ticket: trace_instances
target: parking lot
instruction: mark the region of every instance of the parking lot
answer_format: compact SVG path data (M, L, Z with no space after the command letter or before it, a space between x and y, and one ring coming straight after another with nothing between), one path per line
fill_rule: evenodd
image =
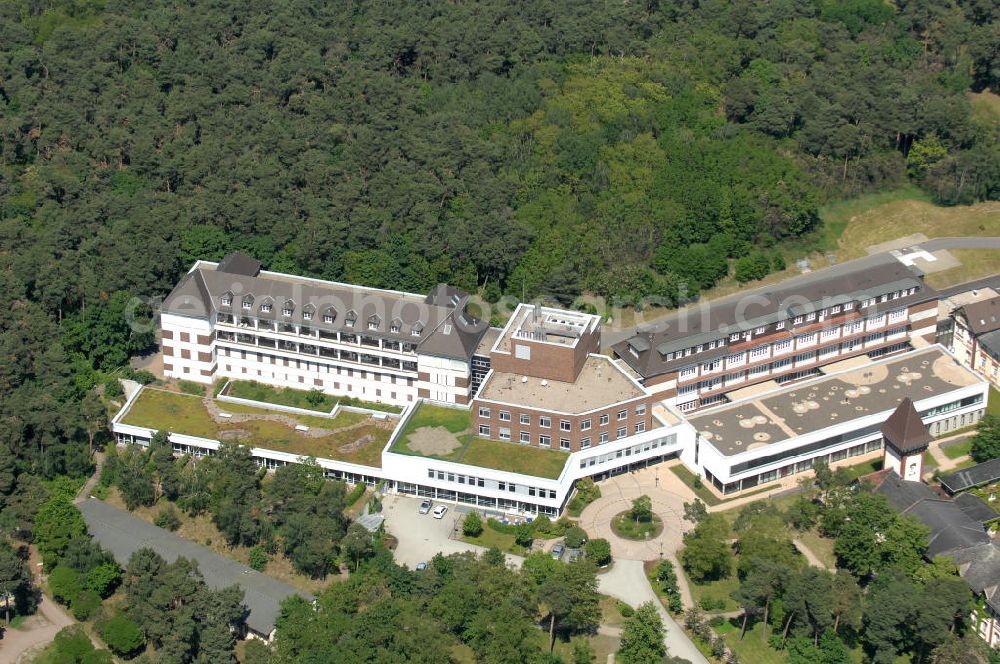
M430 514L419 514L418 509L422 499L400 495L387 495L383 501L383 512L386 530L398 539L399 545L395 552L395 561L412 569L420 562L429 562L438 551L446 555L467 551L482 552L484 548L450 538L454 530L461 527L461 521L469 508L447 503L433 503L448 505L448 511L443 519L436 519ZM508 554L507 558L509 563L519 566L523 560L519 557Z

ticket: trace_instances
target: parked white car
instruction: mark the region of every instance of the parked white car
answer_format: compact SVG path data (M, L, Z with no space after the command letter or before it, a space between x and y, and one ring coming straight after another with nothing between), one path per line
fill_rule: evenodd
M448 511L448 507L444 505L438 505L433 512L433 517L437 519L442 519L447 512Z

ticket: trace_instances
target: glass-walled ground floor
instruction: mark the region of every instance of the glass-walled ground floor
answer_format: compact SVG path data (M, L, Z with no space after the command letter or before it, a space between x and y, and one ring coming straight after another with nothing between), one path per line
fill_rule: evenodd
M853 457L869 454L883 449L884 441L879 432L875 437L860 441L853 445L830 452L821 450L813 457L797 461L731 482L725 483L705 469L705 477L716 489L724 494L731 494L746 490L796 474L809 470L820 460L832 464ZM928 426L932 435L941 435L976 424L983 415L983 409L953 415L937 420ZM925 417L981 403L982 395L974 396L929 410L921 414ZM877 431L880 425L869 427L872 432ZM865 431L859 431L854 434L864 436ZM826 441L821 441L815 445L825 445Z

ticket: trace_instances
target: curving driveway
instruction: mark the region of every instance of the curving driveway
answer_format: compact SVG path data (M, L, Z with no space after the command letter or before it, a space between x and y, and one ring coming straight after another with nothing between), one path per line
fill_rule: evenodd
M676 552L683 546L682 537L693 525L683 520L683 504L694 499L695 495L669 468L676 461L609 478L599 484L603 496L586 507L581 515L580 524L592 538L602 537L609 541L615 561L611 569L598 577L601 592L617 598L635 607L647 601L654 602L664 623L666 644L671 655L682 657L695 664L709 664L707 660L692 642L683 629L665 609L654 593L645 575L643 562L663 558L669 559L678 567ZM664 530L658 537L643 541L626 540L615 535L610 524L614 516L629 509L633 499L646 494L651 498L654 512L664 521ZM685 606L692 606L692 600L683 575L678 573L678 581Z

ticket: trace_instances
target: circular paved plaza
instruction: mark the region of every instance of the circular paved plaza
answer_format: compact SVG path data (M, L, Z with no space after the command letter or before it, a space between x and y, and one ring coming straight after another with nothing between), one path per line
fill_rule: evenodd
M694 525L683 520L683 503L692 501L694 496L666 466L659 465L631 473L620 475L598 483L602 493L602 497L586 507L581 515L580 524L590 537L607 539L611 543L612 554L616 559L639 560L654 560L662 556L673 558L682 546L682 535ZM642 541L631 540L620 537L613 532L611 522L616 515L630 509L633 499L645 494L651 498L653 510L664 522L663 532L657 537Z

